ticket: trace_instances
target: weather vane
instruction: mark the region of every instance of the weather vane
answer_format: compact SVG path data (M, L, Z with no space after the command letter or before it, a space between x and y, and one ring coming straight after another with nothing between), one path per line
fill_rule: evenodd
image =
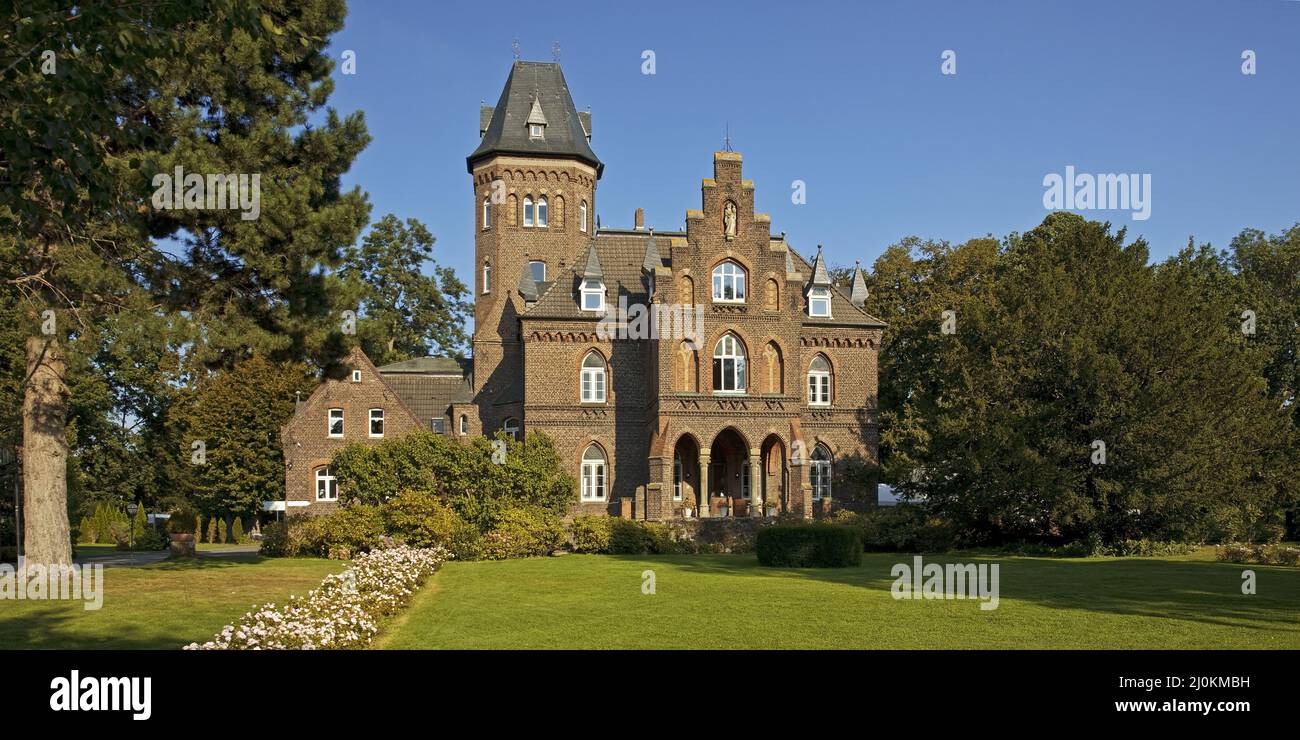
M516 36L513 40L512 45L513 56L515 60L520 59L520 45L519 40Z
M551 50L555 62L559 62L561 57L561 48L560 44L557 39L554 43Z
M729 152L733 151L731 147L731 142L729 132L729 122L726 126L726 134L724 140L724 151Z

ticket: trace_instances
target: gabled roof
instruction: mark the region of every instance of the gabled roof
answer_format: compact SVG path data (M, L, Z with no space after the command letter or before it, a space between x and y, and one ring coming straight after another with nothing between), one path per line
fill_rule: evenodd
M480 145L467 157L467 168L472 172L475 161L494 154L574 158L596 167L598 178L603 171L603 165L592 150L587 139L590 129L590 119L578 114L559 64L515 60L499 100L493 109ZM527 129L530 121L544 123L546 127L543 138L530 138Z
M556 273L554 282L544 289L537 302L523 313L522 318L567 319L598 320L603 314L581 310L579 303L580 286L586 272L593 267L598 270L609 297L608 305L616 305L621 296L626 296L629 304L648 303L643 269L648 233L644 231L623 230L618 232L601 231L590 241L585 258L581 258L573 265ZM587 265L595 257L596 265Z
M471 403L473 399L472 378L473 362L469 359L444 357L423 357L390 364L376 369L385 384L400 398L420 424L421 428L425 428L431 419L445 419L450 405Z
M422 357L389 364L375 369L381 374L410 373L467 375L472 369L472 360L462 358L440 357Z
M883 328L887 325L879 319L867 313L861 308L853 304L848 295L844 294L843 290L838 287L831 291L832 301L832 318L816 318L804 316L801 322L805 325L822 325L841 326L845 325ZM795 265L796 271L800 271L800 265L812 270L812 265L787 244L788 254Z

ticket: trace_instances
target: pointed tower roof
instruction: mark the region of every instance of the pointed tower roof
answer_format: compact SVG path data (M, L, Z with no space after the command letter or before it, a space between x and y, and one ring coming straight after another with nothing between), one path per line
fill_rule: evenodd
M653 273L654 269L663 266L662 258L658 250L653 230L654 229L650 229L645 251L642 267L644 271Z
M518 286L518 290L524 298L526 302L534 302L538 299L539 289L533 277L531 266L529 263L529 255L525 252L525 261Z
M788 245L787 244L785 259L785 269L787 275L793 275L796 271L793 255Z
M856 261L850 296L851 302L860 309L863 308L869 292L866 286L865 278L862 270L860 266L860 261Z
M825 262L822 255L822 245L818 244L818 251L813 264L813 275L809 286L826 287L830 287L832 283L825 265Z
M583 270L582 276L584 280L590 279L602 281L604 276L600 262L598 258L594 239L590 241L585 266Z
M590 128L589 117L585 122L576 109L559 63L515 60L497 105L491 109L491 117L484 130L480 144L467 158L467 169L472 173L475 162L494 154L508 154L573 159L584 162L596 168L598 178L603 173L603 165L592 150L587 139ZM529 122L546 124L544 136L537 138L528 137Z

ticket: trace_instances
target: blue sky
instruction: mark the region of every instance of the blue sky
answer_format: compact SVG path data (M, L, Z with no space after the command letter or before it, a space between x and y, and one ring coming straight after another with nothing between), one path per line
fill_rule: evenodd
M756 188L758 207L806 255L821 242L833 264L870 263L888 245L907 235L959 241L1032 228L1045 217L1043 177L1073 164L1078 172L1151 174L1151 218L1136 222L1127 211L1088 212L1149 239L1156 260L1172 254L1192 237L1222 248L1244 226L1276 232L1300 220L1300 2L1293 0L957 1L680 3L654 2L441 3L353 0L345 29L334 38L333 55L356 52L356 75L336 74L335 108L364 111L373 140L345 180L370 192L375 220L387 212L422 220L437 237L436 258L467 280L473 257L473 204L464 157L476 147L479 101L495 104L509 71L516 36L524 59L551 61L555 41L577 107L593 109L593 148L607 166L598 187L597 212L606 227L630 227L635 207L645 207L650 227L682 229L686 210L699 207L701 178L712 176L712 152L721 148L726 126ZM940 74L943 51L956 52L957 75ZM1242 75L1242 51L1256 53L1257 75ZM656 75L642 75L642 51L655 51ZM790 202L794 180L806 182L807 204Z

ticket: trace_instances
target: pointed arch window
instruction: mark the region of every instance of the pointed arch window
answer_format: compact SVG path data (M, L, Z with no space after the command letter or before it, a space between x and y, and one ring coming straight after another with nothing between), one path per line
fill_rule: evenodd
M581 501L602 501L606 500L607 476L607 469L605 455L598 445L591 444L583 454L581 465Z
M808 401L811 406L827 406L831 405L832 381L832 369L829 361L823 354L818 354L811 363L808 374Z
M482 283L482 292L486 294L491 292L492 278L492 270L490 262L485 262L483 266Z
M825 446L819 443L815 448L811 457L810 466L810 479L812 490L812 496L813 500L830 499L832 491L832 464L830 452Z
M515 418L511 417L506 419L502 426L502 430L513 439L517 441L519 437L520 428L518 420Z
M467 414L462 414L459 419L459 434L466 435L469 433L469 423Z
M581 369L580 381L581 401L585 403L606 403L606 366L603 358L597 351L591 351L584 358Z
M746 274L744 268L732 261L724 261L713 269L712 276L713 300L720 302L744 302L746 290L745 291Z
M580 202L579 213L579 225L580 231L585 232L587 231L588 208L585 200Z
M735 335L727 333L716 343L713 355L713 391L721 393L744 393L747 387L746 378L746 353L743 345Z
M548 225L548 202L547 197L543 196L538 199L536 207L536 225L540 228L546 228Z

